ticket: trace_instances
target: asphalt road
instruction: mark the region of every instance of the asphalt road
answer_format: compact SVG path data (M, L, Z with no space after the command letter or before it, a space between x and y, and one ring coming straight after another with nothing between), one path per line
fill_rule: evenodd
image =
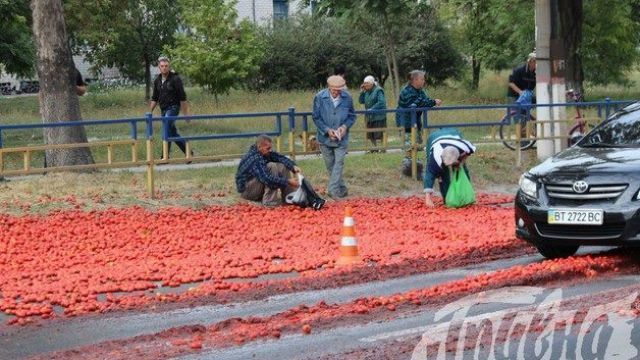
M372 282L338 288L279 295L256 301L180 309L164 312L125 313L117 315L103 315L50 321L38 327L29 326L23 327L0 325L0 359L12 359L99 343L104 341L129 338L140 335L151 334L174 327L201 324L210 324L232 318L240 317L272 315L300 305L310 306L322 301L329 303L344 303L361 297L390 295L415 289L423 288L463 278L470 275L533 262L541 260L539 255L522 257L479 264L472 266L384 281Z
M446 337L449 326L449 321L439 322L434 319L436 311L423 311L390 321L376 322L347 327L336 328L310 336L300 335L287 336L277 340L255 342L244 346L220 350L213 350L179 358L185 360L226 359L224 360L266 359L318 359L324 357L342 359L345 353L362 348L379 348L387 346L392 342L411 340L418 346L419 342L414 339L426 333L433 337ZM622 276L617 278L570 286L561 288L564 300L638 284L640 276ZM501 303L496 304L482 304L475 308L473 316L477 319L499 318L509 311L525 311L524 307ZM609 346L620 354L626 354L631 350L623 340L619 343L611 343ZM640 334L635 334L627 340L640 344ZM540 304L547 298L541 295L533 304ZM465 358L476 358L470 352L466 352ZM618 323L623 322L623 318L615 318ZM416 357L415 360L427 359L425 357ZM556 337L556 341L560 342L560 338ZM397 357L409 359L411 357ZM505 347L510 347L508 342ZM547 293L553 289L547 289Z

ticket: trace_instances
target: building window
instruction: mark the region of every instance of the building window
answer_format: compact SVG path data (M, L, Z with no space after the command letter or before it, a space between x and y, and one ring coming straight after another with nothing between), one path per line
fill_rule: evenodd
M274 21L281 20L285 20L288 18L289 10L289 1L287 0L273 0L273 15Z

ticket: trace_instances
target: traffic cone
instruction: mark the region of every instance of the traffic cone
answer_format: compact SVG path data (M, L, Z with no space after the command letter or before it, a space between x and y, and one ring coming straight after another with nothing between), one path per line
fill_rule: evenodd
M357 241L355 236L354 221L352 216L353 212L351 207L347 206L345 209L345 216L343 226L343 231L340 249L340 256L336 264L339 265L349 265L359 263L361 260L358 252Z

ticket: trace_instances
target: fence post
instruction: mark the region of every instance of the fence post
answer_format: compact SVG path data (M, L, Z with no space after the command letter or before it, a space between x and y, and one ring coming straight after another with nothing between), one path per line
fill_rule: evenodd
M147 165L147 188L148 194L151 199L155 199L154 182L154 167L153 144L153 132L152 113L145 113L146 121L146 147L147 155L146 153Z
M167 141L168 135L168 121L167 117L163 116L162 119L162 160L164 161L168 160L169 156L169 142Z
M302 136L303 150L305 153L308 149L308 120L307 115L303 115L302 120Z
M281 152L281 147L282 127L282 118L280 114L277 114L276 117L276 122L278 131L278 135L276 138L276 150L277 152Z
M290 155L295 161L295 108L293 107L289 107L288 112L289 134L289 149Z
M0 127L0 149L3 148L2 132L2 130Z
M609 118L610 112L611 99L608 97L606 98L605 99L605 119Z
M522 160L521 141L521 125L520 121L516 121L516 141L515 145L516 153L516 166L520 168Z
M423 118L421 134L422 143L420 144L426 146L427 131L428 119L428 114L429 110L428 108L422 113Z
M417 179L418 174L417 173L417 148L416 144L417 126L417 122L416 105L411 105L411 130L410 134L411 156L411 173L413 179Z
M137 162L137 136L138 138L137 129L137 121L132 121L130 122L131 126L131 134L132 140L135 140L131 146L131 149L132 153L131 160L133 163Z
M137 123L136 121L132 121L130 122L131 126L131 137L133 140L137 140Z

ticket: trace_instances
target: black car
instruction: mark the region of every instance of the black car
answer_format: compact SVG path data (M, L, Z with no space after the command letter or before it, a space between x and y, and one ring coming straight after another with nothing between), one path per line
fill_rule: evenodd
M522 175L515 203L516 236L535 245L543 256L550 258L566 257L574 254L581 245L613 246L624 245L640 245L640 102L636 102L617 112L595 128L575 145L555 155Z

